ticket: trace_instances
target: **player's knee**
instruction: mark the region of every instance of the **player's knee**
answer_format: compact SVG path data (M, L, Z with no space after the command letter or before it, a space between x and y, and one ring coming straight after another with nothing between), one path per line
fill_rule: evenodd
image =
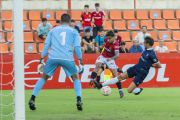
M132 93L132 90L129 88L127 89L128 93Z
M44 73L43 73L42 77L40 78L43 78L46 82L48 80L49 76Z

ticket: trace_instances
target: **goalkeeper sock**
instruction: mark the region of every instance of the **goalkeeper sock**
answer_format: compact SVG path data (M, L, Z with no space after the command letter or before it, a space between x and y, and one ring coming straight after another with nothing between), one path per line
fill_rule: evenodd
M102 82L102 86L106 86L117 83L119 81L117 77L116 77L114 78L113 78L103 83Z
M131 92L133 93L137 93L141 91L141 89L140 88L136 88Z
M81 83L79 79L73 81L74 85L74 89L76 93L76 96L77 100L81 100L78 98L81 98L82 88L81 87Z
M117 89L122 89L120 80L119 82L116 83L116 86L119 88Z
M43 86L46 81L42 78L40 78L37 82L34 88L32 95L34 95L36 97L39 92Z
M100 80L100 76L97 76L97 81L99 84Z

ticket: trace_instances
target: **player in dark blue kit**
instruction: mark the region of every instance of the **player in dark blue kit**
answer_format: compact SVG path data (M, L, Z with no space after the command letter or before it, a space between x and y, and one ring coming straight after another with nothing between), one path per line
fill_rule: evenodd
M138 62L137 64L132 67L131 67L126 71L122 74L101 84L95 81L95 80L93 81L97 88L99 89L104 86L117 83L117 82L126 79L135 77L133 81L128 88L128 92L131 93L135 93L133 94L137 95L143 90L142 86L141 88L137 88L143 81L146 77L149 72L150 67L159 68L161 68L161 65L159 61L156 56L155 52L152 47L153 47L154 41L152 37L147 36L145 39L144 43L145 47L146 50L142 53L141 57Z

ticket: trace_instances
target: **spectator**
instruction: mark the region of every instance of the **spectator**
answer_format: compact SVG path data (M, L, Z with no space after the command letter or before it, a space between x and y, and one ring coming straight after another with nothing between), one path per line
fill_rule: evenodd
M125 42L121 42L120 48L119 49L119 53L129 53L128 49L126 47L126 43Z
M92 13L89 12L89 5L85 5L84 8L85 12L83 13L82 14L80 20L83 27L84 37L85 35L86 37L85 30L89 28L90 30L90 34L92 37L92 30L91 25L92 17Z
M47 19L46 18L42 18L42 23L39 24L37 30L37 36L38 34L39 38L44 39L46 39L47 35L49 31L49 28L53 29L52 28L52 27L50 23L47 23ZM38 36L37 38L37 43L38 41Z
M170 52L166 46L164 46L164 41L165 40L161 39L159 41L159 46L156 46L155 48L155 52L158 53L170 53Z
M115 39L117 41L119 45L120 48L122 40L121 36L118 35L118 30L116 29L114 29Z
M135 39L134 41L133 39L133 47L132 45L129 51L129 53L142 53L143 51L142 47L139 45L139 41Z
M70 26L78 31L79 34L81 33L80 32L79 27L75 25L75 20L73 19L71 19L70 24ZM82 53L84 53L84 47L81 47ZM79 36L80 42L81 45L82 40L80 35ZM73 49L73 53L75 53L74 48Z
M144 44L144 40L146 36L151 36L151 34L147 33L147 26L142 26L142 32L140 32L136 35L135 39L139 40L139 44L142 48L144 52L145 49Z
M83 37L82 40L84 44L84 47L85 53L92 53L90 52L95 53L94 45L95 41L93 37L91 36L90 35L90 29L86 29L85 32L86 32L86 36Z
M78 31L79 34L80 32L79 27L75 25L75 20L73 19L71 19L70 24L70 26Z
M60 26L60 20L56 20L56 25L53 26L53 28L57 26Z
M93 37L96 38L98 31L104 27L106 21L106 17L104 11L99 9L99 5L100 7L99 3L96 3L95 6L95 10L92 11L92 16L93 16L92 20L93 26ZM103 19L103 15L104 17L104 22Z
M95 39L96 49L96 53L99 53L100 51L100 54L103 48L103 46L101 46L104 42L105 35L104 34L104 29L103 28L99 30L100 35L98 37L97 35Z

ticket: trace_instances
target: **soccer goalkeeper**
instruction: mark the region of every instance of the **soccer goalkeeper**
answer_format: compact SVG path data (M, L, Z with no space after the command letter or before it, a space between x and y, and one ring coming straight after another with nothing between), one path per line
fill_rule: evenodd
M72 79L74 84L74 88L76 93L77 103L76 105L78 110L82 111L81 94L81 83L78 77L78 71L75 64L73 56L73 44L75 49L75 50L79 63L79 74L83 73L84 68L83 67L82 55L79 38L79 34L78 34L77 30L76 30L69 26L70 18L71 17L67 14L62 14L61 19L62 25L54 28L49 32L45 42L45 45L42 52L40 61L38 67L38 73L43 72L42 76L37 82L35 86L30 100L29 101L29 106L31 110L36 110L35 103L35 99L37 95L47 80L48 80L49 76L52 76L57 68L60 66L64 69L65 72L67 77L71 76ZM43 71L43 66L44 59L47 54L48 50L51 45L51 49L48 56L48 59L45 66Z

